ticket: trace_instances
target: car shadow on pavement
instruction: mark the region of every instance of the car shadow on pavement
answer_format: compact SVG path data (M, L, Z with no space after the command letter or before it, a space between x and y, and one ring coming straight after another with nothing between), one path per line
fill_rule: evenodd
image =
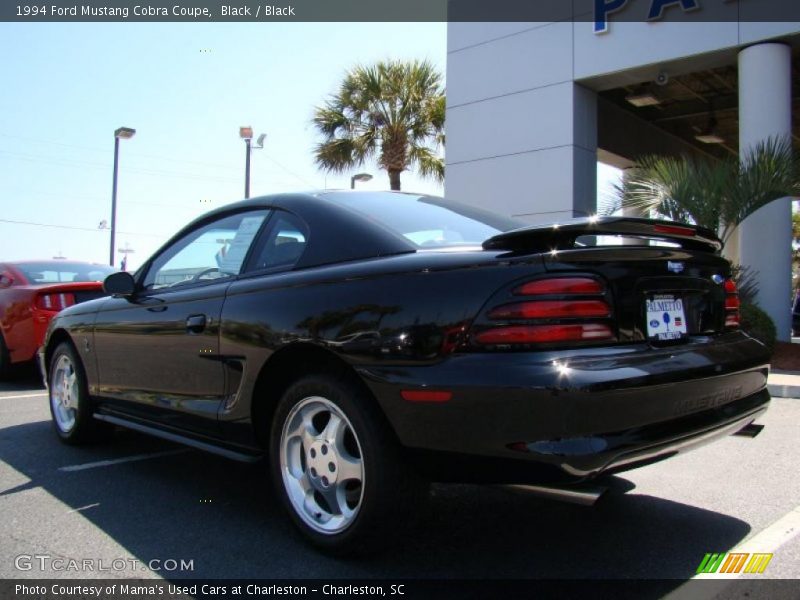
M36 367L29 365L16 368L8 378L2 381L2 392L13 392L18 391L23 392L30 392L33 390L44 390L45 388L41 375Z
M14 555L44 548L53 554L75 558L98 556L98 550L90 544L96 528L124 548L126 555L144 562L154 559L193 560L193 572L160 573L169 578L568 578L630 578L675 579L675 587L691 576L705 553L732 547L750 532L748 524L736 518L665 499L629 492L613 491L593 507L575 506L513 493L500 488L465 485L433 485L428 506L421 507L416 522L398 521L393 539L387 539L384 552L364 558L332 558L312 550L295 531L268 485L265 464L240 464L192 450L137 461L67 472L62 467L177 449L181 447L130 432L119 432L110 443L78 448L61 445L47 420L0 429L0 459L14 470L0 481L0 498L8 515L25 506L15 519L0 526L18 540L39 539L34 549L18 541L3 551L2 561L11 564ZM75 539L63 532L65 527L81 527L84 537ZM49 576L45 572L17 574L4 568L4 576ZM51 541L47 532L56 530L63 533ZM53 498L62 505L53 511ZM93 574L69 573L73 577Z

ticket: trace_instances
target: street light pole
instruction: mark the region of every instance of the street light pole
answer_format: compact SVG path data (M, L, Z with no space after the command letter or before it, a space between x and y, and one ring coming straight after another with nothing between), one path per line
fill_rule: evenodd
M245 178L245 193L244 198L247 199L250 197L250 173L251 151L251 141L250 137L245 139L246 147L246 155Z
M253 128L250 126L242 126L240 129L240 137L245 141L246 147L245 174L245 199L250 198L250 163L252 150L263 149L265 140L268 135L264 133L260 134L256 141L256 145L252 147L251 143L253 136Z
M111 229L110 230L110 250L109 263L113 268L115 264L115 255L114 251L115 243L116 214L117 194L118 165L119 147L119 138L115 134L114 149L113 182L112 189Z
M251 144L251 140L253 136L253 128L250 126L242 126L239 131L240 137L245 141L246 149L245 172L245 199L249 198L250 194L250 166Z
M111 226L110 231L110 248L109 263L113 268L115 264L115 249L116 217L117 195L118 168L119 156L119 143L120 139L131 139L137 130L125 127L119 127L115 132L113 177L112 192Z

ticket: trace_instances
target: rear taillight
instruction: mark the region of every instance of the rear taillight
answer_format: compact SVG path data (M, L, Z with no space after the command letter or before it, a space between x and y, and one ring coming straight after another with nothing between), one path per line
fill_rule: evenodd
M75 296L71 293L45 293L39 295L36 299L35 304L36 308L41 310L57 312L62 310L67 307L75 304Z
M612 316L612 309L606 297L606 289L602 281L589 277L558 277L527 282L513 289L512 294L516 301L503 303L488 310L487 317L491 323L480 328L473 338L476 343L483 345L504 345L606 341L615 339L614 329L609 321Z
M476 341L483 344L547 343L573 341L607 340L613 338L613 332L609 326L604 324L561 324L557 325L538 325L497 327L485 330L476 335Z
M610 316L611 310L609 305L603 300L541 300L537 301L522 302L504 305L491 310L489 314L489 319L526 319L549 318L588 317L589 318L597 317L604 318Z
M740 315L739 311L740 305L740 301L737 288L735 281L731 279L727 279L724 284L724 289L726 294L724 306L725 308L725 327L730 328L738 328L740 323Z
M518 287L513 291L514 295L545 295L568 294L600 294L604 292L604 287L599 281L590 278L576 277L563 277L561 278L540 280L528 282Z

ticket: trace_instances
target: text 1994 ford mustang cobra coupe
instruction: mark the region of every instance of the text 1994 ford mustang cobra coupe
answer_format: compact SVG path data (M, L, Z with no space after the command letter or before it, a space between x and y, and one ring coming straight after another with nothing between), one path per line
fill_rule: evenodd
M53 320L40 355L48 383L55 430L64 442L79 443L116 424L245 461L267 455L274 483L295 524L316 544L332 549L362 547L397 520L386 516L410 506L409 497L426 480L545 485L564 490L602 475L650 463L722 435L755 430L751 423L767 409L768 354L763 345L738 330L738 297L717 237L708 230L668 222L621 218L578 219L537 227L437 198L399 193L322 192L263 197L229 205L199 218L176 235L135 274L115 273L104 282L108 297L69 307Z

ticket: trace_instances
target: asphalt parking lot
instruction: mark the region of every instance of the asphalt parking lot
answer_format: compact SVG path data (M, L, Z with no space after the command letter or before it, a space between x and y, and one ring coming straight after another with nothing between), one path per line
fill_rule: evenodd
M57 571L17 557L40 555L64 558L139 561L192 561L192 570L149 572L136 565L104 573L104 577L252 578L674 578L676 588L693 576L705 553L731 550L773 552L774 556L761 578L800 578L800 471L800 399L775 399L761 423L767 426L758 438L730 437L680 457L623 474L619 488L636 486L628 492L614 491L590 508L520 495L500 488L454 485L433 485L429 505L414 524L400 523L384 554L358 559L334 559L311 550L296 534L267 485L262 465L244 465L128 432L119 432L111 443L78 449L60 444L51 430L45 391L32 379L0 386L0 578L98 577L94 571Z

